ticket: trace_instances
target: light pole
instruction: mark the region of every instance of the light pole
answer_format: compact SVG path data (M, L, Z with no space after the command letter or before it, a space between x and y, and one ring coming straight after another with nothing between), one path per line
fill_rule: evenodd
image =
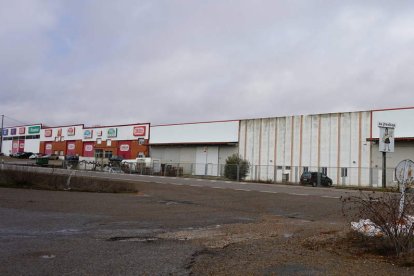
M3 135L3 129L4 119L4 115L1 115L2 119L1 120L1 125L0 140L0 153L2 153L2 149Z

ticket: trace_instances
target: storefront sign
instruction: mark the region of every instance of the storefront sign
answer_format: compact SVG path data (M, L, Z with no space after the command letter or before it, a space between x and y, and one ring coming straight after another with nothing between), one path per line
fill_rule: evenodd
M93 136L93 130L84 130L84 139L91 139Z
M67 130L67 135L70 136L74 136L75 134L75 127L69 127Z
M98 130L97 132L97 136L101 137L102 135L102 130Z
M40 133L40 126L32 126L28 127L28 134L36 134Z
M74 143L70 143L69 145L68 143L68 150L74 150L75 148L75 144Z
M146 127L144 126L134 126L133 131L133 135L136 136L145 136L146 131Z
M48 150L52 150L52 144L49 143L45 145L45 149Z
M91 152L92 150L93 152L93 146L91 145L85 145L85 149L84 147L85 151Z
M19 130L19 134L25 134L25 127L20 127Z
M11 135L16 135L17 131L16 128L12 128L11 131Z
M8 129L3 129L2 131L2 135L5 136L9 135L8 134Z
M59 137L62 136L62 130L60 127L57 132L57 136Z
M52 129L46 129L45 132L45 137L51 137L52 135Z
M117 128L109 128L107 131L107 137L111 138L116 137L117 137Z
M129 151L130 148L128 144L124 144L126 145L121 145L120 147L120 151L125 152Z

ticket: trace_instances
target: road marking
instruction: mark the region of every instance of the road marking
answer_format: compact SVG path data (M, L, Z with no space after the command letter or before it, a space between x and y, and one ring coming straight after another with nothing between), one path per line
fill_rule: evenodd
M181 186L182 185L184 184L178 183L168 183L168 184Z
M198 187L203 187L201 185L189 184L189 186Z
M279 192L269 191L258 191L260 192L267 193L271 193L276 194Z
M309 196L309 194L293 193L289 193L287 194L292 195L305 196Z
M195 181L204 181L202 179L198 179Z
M340 197L336 196L322 196L320 197L327 198L340 199Z
M221 189L225 189L227 188L217 186L213 186L210 188Z
M252 190L244 189L236 189L234 190L241 191L250 191Z
M233 183L230 181L225 181L225 183Z
M210 182L218 182L215 180L210 180Z

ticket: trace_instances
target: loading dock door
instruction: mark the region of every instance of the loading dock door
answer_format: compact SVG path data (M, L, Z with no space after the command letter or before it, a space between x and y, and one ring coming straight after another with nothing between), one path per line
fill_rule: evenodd
M197 147L196 154L196 165L195 174L198 175L205 175L218 176L218 147L216 146L207 146L203 147Z

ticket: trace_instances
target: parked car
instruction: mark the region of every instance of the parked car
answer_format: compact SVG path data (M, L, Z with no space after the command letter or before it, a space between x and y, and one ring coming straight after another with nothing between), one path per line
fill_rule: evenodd
M22 152L18 153L16 157L21 159L25 159L30 157L33 153L31 152Z
M43 154L39 153L33 153L30 157L29 155L29 159L35 159L39 158L43 156Z
M304 185L309 184L310 184L314 187L315 187L319 184L318 183L322 185L323 186L332 186L332 179L330 178L326 175L320 172L305 172L301 175L300 179L300 183Z
M65 160L68 161L79 161L79 156L73 155L67 155L66 157L65 155Z
M41 156L44 158L48 158L50 160L58 160L59 158L59 156L55 154L52 154L48 155Z
M111 157L110 156L109 161L114 162L119 162L123 161L123 157L121 156L116 156L116 155Z

